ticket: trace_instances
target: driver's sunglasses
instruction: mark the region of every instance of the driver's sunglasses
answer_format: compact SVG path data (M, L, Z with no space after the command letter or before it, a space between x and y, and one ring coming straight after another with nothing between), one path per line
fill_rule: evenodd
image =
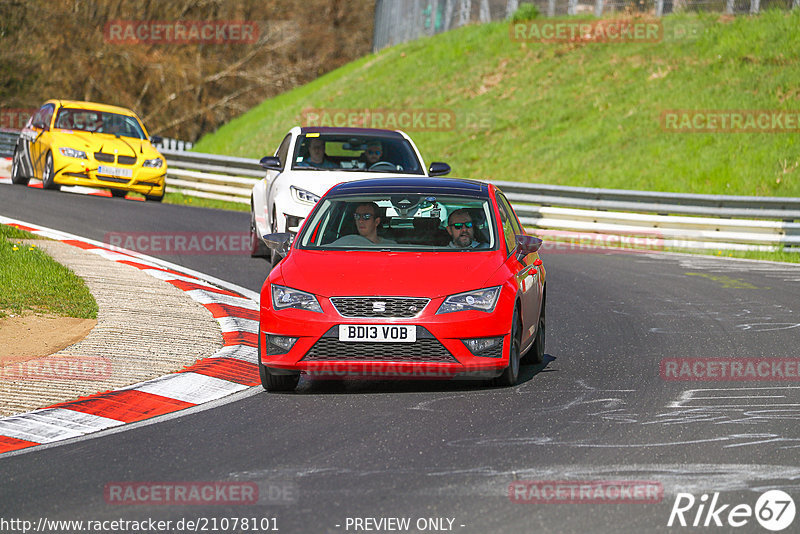
M462 227L471 228L473 227L473 222L467 222L463 223L454 223L449 226L453 226L452 227L457 230L460 230Z
M358 221L356 220L362 219L366 221L371 219L375 217L375 215L368 213L361 214L359 213L354 213L353 215L355 220Z
M379 150L368 150L367 153L371 155L381 155L383 151Z

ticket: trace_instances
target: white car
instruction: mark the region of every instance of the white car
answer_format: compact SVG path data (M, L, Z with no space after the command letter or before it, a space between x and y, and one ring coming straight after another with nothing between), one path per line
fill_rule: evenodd
M274 155L262 158L260 163L268 172L252 189L251 200L250 243L252 256L270 257L274 264L281 258L268 248L263 238L266 234L287 232L295 235L319 198L333 186L339 183L375 177L385 177L387 173L402 176L440 176L450 173L450 165L434 161L427 170L417 148L405 132L377 129L318 127L294 127L284 138Z

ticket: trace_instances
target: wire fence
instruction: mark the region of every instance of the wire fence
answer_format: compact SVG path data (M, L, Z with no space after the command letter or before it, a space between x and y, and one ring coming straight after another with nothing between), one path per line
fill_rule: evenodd
M506 19L513 15L522 4L534 4L542 16L553 17L582 14L592 14L599 17L605 14L621 12L646 13L659 16L675 12L717 12L731 14L756 14L767 9L791 9L800 7L800 0L574 0L376 0L373 42L373 51L411 40L440 33L472 23L482 23Z

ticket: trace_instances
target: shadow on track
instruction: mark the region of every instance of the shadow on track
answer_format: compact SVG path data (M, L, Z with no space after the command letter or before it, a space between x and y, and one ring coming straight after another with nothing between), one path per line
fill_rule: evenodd
M304 374L296 391L291 393L283 393L283 395L301 394L308 395L351 394L411 393L430 392L457 392L477 390L496 390L500 391L507 389L511 391L533 380L535 376L542 372L552 372L557 370L547 368L549 364L556 359L550 355L546 353L542 363L531 365L521 365L518 384L511 388L502 388L491 385L490 380L477 378L456 378L445 380L421 376L375 377L364 376L330 377L318 377L310 378Z

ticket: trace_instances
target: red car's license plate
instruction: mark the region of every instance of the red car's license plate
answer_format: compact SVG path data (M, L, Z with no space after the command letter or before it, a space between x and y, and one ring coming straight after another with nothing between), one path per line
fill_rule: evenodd
M339 340L347 342L416 342L416 326L410 325L339 325Z

